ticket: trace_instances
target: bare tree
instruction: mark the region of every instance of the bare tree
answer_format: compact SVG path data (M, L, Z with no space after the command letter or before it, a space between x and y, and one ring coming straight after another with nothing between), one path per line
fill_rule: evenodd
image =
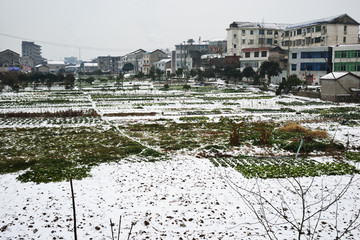
M355 175L342 177L332 187L328 187L326 183L326 179L322 178L320 185L316 178L290 178L274 180L281 186L278 193L273 189L265 189L260 181L267 181L256 179L250 180L245 186L236 183L227 176L224 178L228 183L239 195L246 205L255 216L260 224L263 228L268 239L279 239L279 236L283 236L284 231L292 231L298 240L303 239L313 240L318 239L323 231L327 230L334 234L330 239L339 239L350 234L354 230L360 227L359 219L360 215L360 206L353 205L357 208L347 221L343 219L339 221L340 217L345 217L339 210L339 203L354 182ZM328 223L330 213L335 221L333 224ZM283 197L286 196L295 196L293 197Z

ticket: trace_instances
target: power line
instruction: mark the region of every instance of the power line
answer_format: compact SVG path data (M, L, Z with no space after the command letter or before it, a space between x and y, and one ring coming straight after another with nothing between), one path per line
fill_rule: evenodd
M22 37L8 34L0 32L0 35L11 38L22 40L32 41L44 44L62 47L73 48L77 48L89 50L100 51L104 51L113 52L111 51L119 52L123 52L130 51L127 49L121 49L109 48L105 48L93 47L76 45L59 43L52 42L39 40Z

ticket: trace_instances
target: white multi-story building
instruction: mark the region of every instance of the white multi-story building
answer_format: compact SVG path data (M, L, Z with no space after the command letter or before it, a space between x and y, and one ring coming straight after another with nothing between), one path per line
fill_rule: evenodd
M278 46L282 43L282 38L281 38L283 31L289 24L268 23L250 22L233 22L227 30L227 56L238 56L243 57L243 49L265 47Z
M296 24L288 24L248 22L233 22L227 30L227 39L228 43L227 48L227 55L243 57L243 49L250 48L277 46L281 46L284 48L291 48L304 46L312 47L338 45L339 44L359 44L359 23L346 14L345 14L335 16Z
M350 17L346 14L315 20L292 25L285 28L283 41L282 46L296 47L303 46L311 46L315 47L320 46L326 46L342 44L357 44L359 40L359 23Z
M142 49L139 49L135 51L127 54L124 56L120 56L119 58L118 65L118 69L121 71L124 66L124 65L129 63L132 64L133 68L133 70L132 72L136 74L141 70L141 66L139 66L139 59L142 59L144 53L146 53L146 51Z

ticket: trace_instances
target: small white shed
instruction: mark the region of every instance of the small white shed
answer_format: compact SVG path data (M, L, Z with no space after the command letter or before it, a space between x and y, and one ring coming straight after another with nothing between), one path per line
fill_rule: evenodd
M360 77L350 72L332 72L320 78L321 90L321 99L329 101L350 101L354 100L354 97L359 97L358 95L360 87Z

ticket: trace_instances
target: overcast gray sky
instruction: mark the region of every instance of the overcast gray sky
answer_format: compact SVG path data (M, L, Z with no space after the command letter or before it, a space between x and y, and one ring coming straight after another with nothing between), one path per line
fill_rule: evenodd
M174 49L174 45L191 38L197 41L200 36L202 40L209 40L215 38L226 38L226 29L232 21L250 21L286 23L297 23L346 13L360 23L360 0L304 0L300 1L284 0L259 0L255 1L231 0L112 0L0 0L0 51L10 49L21 54L21 40L31 40L42 46L42 56L50 60L61 60L65 57L74 56L79 57L79 46L82 59L88 59L103 55L122 55L140 48L148 51L160 48ZM55 45L62 44L67 46Z

